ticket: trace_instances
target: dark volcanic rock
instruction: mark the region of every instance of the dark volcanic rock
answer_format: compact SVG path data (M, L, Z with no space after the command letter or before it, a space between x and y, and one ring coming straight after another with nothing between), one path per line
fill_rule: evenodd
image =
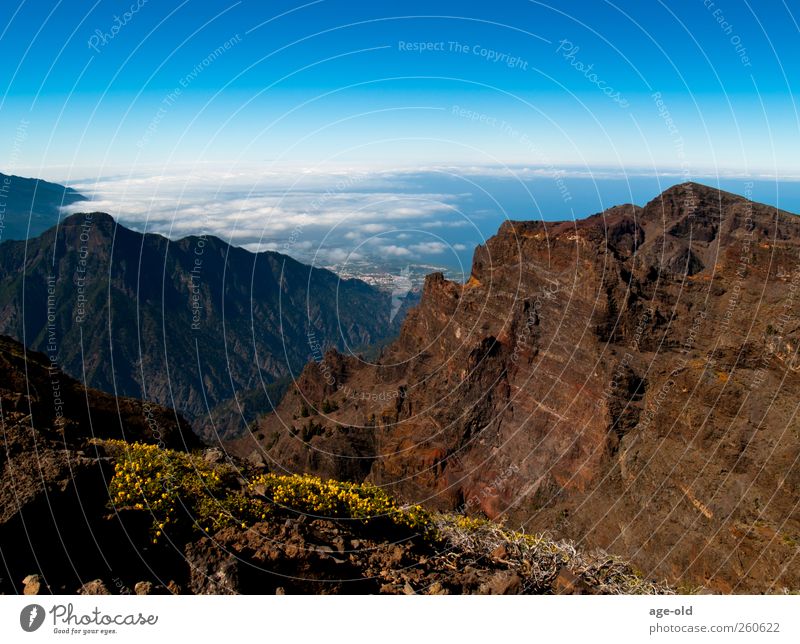
M193 594L237 594L240 588L239 579L239 567L238 560L233 556L216 547L213 540L204 539L197 543L190 543L186 549L186 560L190 570L189 588Z
M292 519L259 523L245 531L229 528L186 546L187 562L191 570L190 591L199 594L361 594L370 593L393 594L509 594L556 593L557 570L533 573L531 561L499 562L456 544L437 548L419 538L392 539L392 535L371 533L356 522L306 518L302 520ZM559 577L572 579L573 593L593 592L584 579L600 572L597 568L577 572L564 567Z
M250 437L232 445L240 453L260 452L272 468L374 481L413 501L444 509L460 508L525 527L526 531L546 530L631 558L648 576L707 586L721 592L767 591L800 587L800 444L795 413L800 384L797 352L800 347L800 220L794 215L698 184L688 183L671 188L644 207L620 206L577 222L505 222L496 235L476 250L470 280L462 286L432 274L426 282L421 304L409 313L399 337L373 365L335 355L310 365L276 412L261 419Z
M107 574L110 565L117 576L131 570L150 571L137 545L131 543L130 531L109 515L107 486L112 472L111 464L89 440L93 438L111 438L162 444L181 450L200 446L188 423L174 412L150 403L113 396L86 388L53 367L47 356L26 350L9 338L0 336L0 422L4 439L0 455L0 553L4 568L0 578L0 592L31 592L37 583L41 592L74 592L92 578L85 574Z

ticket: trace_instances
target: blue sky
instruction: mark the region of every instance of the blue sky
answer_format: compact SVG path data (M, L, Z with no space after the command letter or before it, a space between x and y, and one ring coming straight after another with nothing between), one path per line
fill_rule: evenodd
M374 255L405 260L468 264L472 249L505 218L579 218L620 202L643 203L680 179L698 179L740 191L743 179L756 178L754 198L800 212L800 117L792 94L800 79L798 8L778 0L755 3L740 0L552 2L409 2L157 0L7 0L0 24L0 113L3 125L0 170L64 182L92 196L100 207L132 226L174 235L208 231L250 248L278 248L307 260L328 263Z
M72 166L94 169L149 163L238 162L365 163L502 162L661 168L689 163L696 169L787 174L800 174L798 114L790 93L798 81L797 19L780 0L757 3L725 1L540 3L517 0L498 2L284 2L193 0L185 2L146 0L45 2L12 0L2 20L2 112L9 151L15 122L27 121L27 138L13 161L25 168ZM679 153L651 95L659 91L686 147ZM405 43L433 43L434 50L411 52ZM113 34L116 15L125 23ZM467 117L453 113L454 105L467 111ZM215 57L212 52L227 43L230 47Z

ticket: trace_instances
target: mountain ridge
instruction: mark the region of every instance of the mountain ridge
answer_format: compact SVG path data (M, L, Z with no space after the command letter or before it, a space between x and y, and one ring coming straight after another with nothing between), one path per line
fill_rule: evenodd
M0 241L11 240L23 240L29 237L35 237L59 222L63 207L82 201L87 201L87 198L73 189L59 184L38 179L0 173Z
M358 280L342 280L326 269L310 267L274 251L255 253L228 244L214 236L193 236L172 241L160 235L129 230L104 213L75 213L36 239L0 243L0 331L25 342L34 349L43 349L54 334L58 341L59 362L66 371L105 391L149 399L181 410L213 439L218 424L224 433L244 424L241 419L208 418L208 410L239 393L262 387L299 371L320 344L323 350L335 345L342 349L370 344L391 334L389 296ZM48 289L52 291L49 311Z

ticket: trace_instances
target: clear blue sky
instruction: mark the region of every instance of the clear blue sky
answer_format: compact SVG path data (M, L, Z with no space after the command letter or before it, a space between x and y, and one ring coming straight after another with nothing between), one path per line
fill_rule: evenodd
M6 0L0 23L0 115L3 125L0 168L46 169L45 178L65 179L64 166L98 169L145 164L220 162L318 163L327 159L346 164L515 163L661 169L689 164L695 173L714 168L747 174L800 175L798 109L791 94L800 80L800 9L796 2L619 0L612 2L416 2L276 1L158 0ZM430 51L409 51L409 43L430 43ZM655 103L653 93L661 92L663 105Z

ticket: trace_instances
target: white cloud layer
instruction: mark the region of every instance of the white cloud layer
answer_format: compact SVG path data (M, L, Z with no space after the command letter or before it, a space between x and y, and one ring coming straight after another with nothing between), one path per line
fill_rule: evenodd
M419 260L467 249L464 243L448 243L441 230L470 228L472 222L457 208L462 195L428 191L409 178L420 170L366 171L355 168L317 171L294 169L285 171L225 172L212 170L182 174L151 173L104 177L96 180L71 182L71 186L92 199L91 210L108 212L122 223L137 230L163 234L173 239L195 234L215 235L230 243L252 250L277 250L300 258L329 264L360 260L368 256ZM88 204L79 202L65 208L66 215L87 210Z

